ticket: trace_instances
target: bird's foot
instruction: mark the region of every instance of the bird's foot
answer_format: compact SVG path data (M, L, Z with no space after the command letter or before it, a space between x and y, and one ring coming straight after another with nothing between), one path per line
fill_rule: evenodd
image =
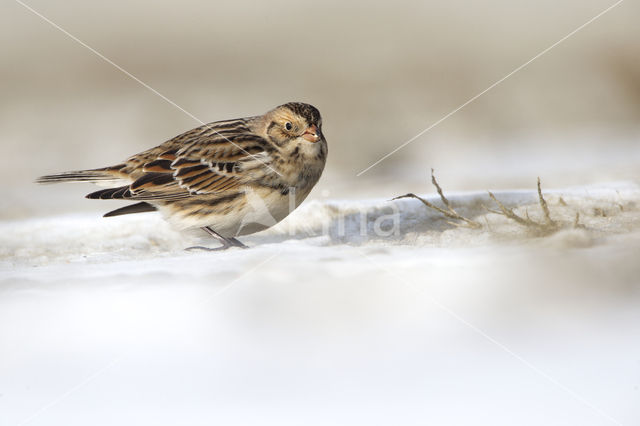
M223 246L211 248L202 246L195 246L189 247L184 250L188 251L202 250L205 251L223 251L235 247L245 249L250 248L245 245L237 239L233 238L228 238L227 241L223 242Z
M250 248L235 238L228 238L228 240L231 244L231 246L237 247L245 249Z
M228 249L232 247L234 247L230 245L223 245L223 246L212 248L201 246L194 246L186 248L185 251L194 251L198 250L207 251L223 251Z
M214 251L222 251L228 249L232 247L237 247L245 249L249 248L241 242L235 238L231 237L224 237L213 230L209 227L203 227L202 229L206 231L210 235L217 239L223 245L215 248L209 248L201 246L196 246L190 247L185 250L190 251L195 250Z

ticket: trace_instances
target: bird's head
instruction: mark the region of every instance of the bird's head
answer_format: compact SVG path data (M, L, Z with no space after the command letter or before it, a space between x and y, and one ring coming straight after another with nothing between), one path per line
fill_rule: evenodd
M280 147L290 151L296 147L306 152L316 152L322 150L320 146L326 146L326 142L322 133L322 120L319 111L313 106L308 104L295 102L291 102L277 107L265 114L266 133L270 140Z

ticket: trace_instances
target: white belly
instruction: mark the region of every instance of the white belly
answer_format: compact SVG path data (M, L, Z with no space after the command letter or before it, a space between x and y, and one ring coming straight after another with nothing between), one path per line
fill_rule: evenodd
M264 230L276 224L285 218L304 198L299 195L295 197L288 195L283 195L277 191L263 189L259 190L247 188L241 196L234 200L232 204L226 209L221 205L219 209L213 209L214 211L205 215L189 215L187 211L176 208L172 205L158 206L159 209L171 224L179 229L199 228L208 226L224 237L233 237L250 234Z

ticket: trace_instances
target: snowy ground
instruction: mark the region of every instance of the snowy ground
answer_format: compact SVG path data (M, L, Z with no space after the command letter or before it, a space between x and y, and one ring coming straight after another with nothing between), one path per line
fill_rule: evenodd
M578 425L639 424L640 408L640 188L630 183L546 192L554 219L571 221L579 210L583 227L540 238L481 207L490 203L483 193L451 195L458 210L486 225L481 231L454 227L415 200L315 201L306 204L277 228L243 239L252 249L221 252L185 252L184 247L208 241L174 232L154 213L105 220L94 214L80 214L0 223L0 425L88 425L333 424ZM540 217L534 190L495 194L508 204L525 206L532 218Z

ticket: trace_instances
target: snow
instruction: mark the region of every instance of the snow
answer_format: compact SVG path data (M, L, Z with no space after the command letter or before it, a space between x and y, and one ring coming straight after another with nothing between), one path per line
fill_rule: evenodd
M495 208L484 192L450 194L458 211L485 225L481 231L454 226L416 200L329 200L308 202L275 228L240 239L252 248L218 252L184 251L187 246L213 243L202 232L177 233L155 213L104 219L91 212L11 220L0 223L0 425L222 424L334 424L579 425L637 424L640 419L640 187L623 182L544 191L554 219L567 223L566 229L542 238L499 215L488 213L483 206ZM537 220L541 218L534 190L494 192L500 200ZM579 211L581 228L570 226Z

